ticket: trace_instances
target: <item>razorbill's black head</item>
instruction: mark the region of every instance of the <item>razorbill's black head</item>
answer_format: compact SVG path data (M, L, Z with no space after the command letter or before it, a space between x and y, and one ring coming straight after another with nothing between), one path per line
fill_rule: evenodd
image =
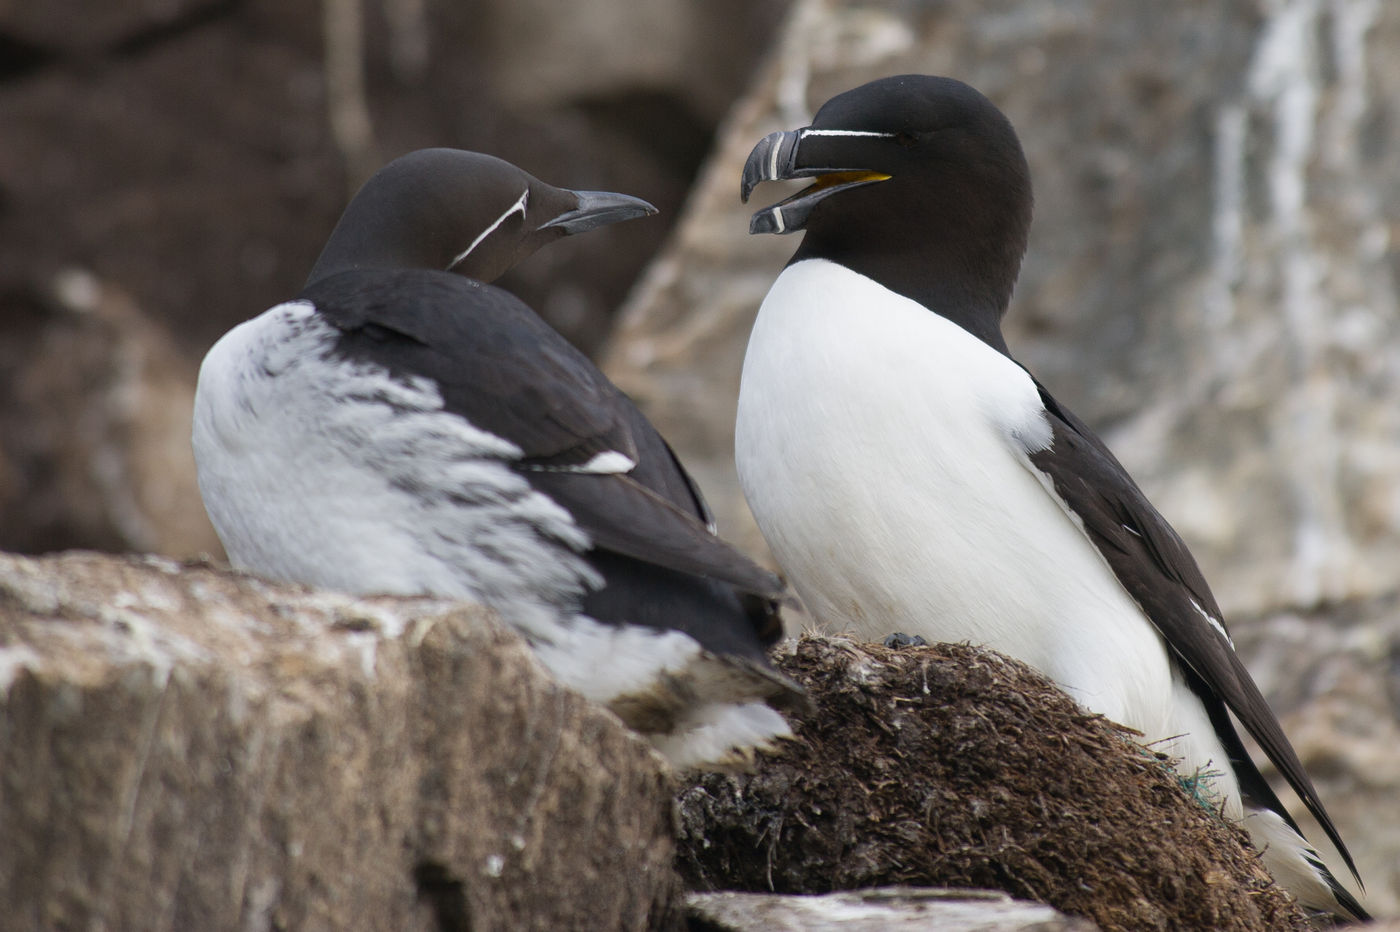
M1142 732L1149 743L1175 757L1187 777L1205 773L1225 814L1244 820L1275 878L1310 908L1359 917L1366 913L1328 870L1248 756L1230 718L1236 715L1353 866L1305 770L1234 649L1210 590L1185 545L1100 440L1011 357L1000 330L1026 244L1032 204L1028 168L1011 124L985 96L953 79L905 74L872 82L831 99L808 127L769 135L756 145L743 171L744 198L762 181L811 178L811 187L753 215L753 233L805 232L800 246L765 298L751 334L743 369L736 429L736 463L748 502L779 563L819 623L880 639L897 630L932 641L971 641L1011 654L1040 669L1090 709Z
M489 283L546 244L560 237L655 213L655 208L639 198L607 192L566 190L546 184L508 162L485 154L446 148L416 150L389 163L367 181L344 212L308 278L308 285L341 271L357 269L416 269L448 271Z
M759 182L811 178L815 182L802 192L752 215L751 233L806 233L792 262L815 256L840 256L842 264L922 304L958 308L967 329L995 345L1001 340L997 323L1008 305L1026 246L1033 207L1029 170L1018 139L1008 120L984 95L951 78L903 75L877 80L837 96L822 106L808 128L770 134L755 147L744 168L740 195L746 201Z
M233 564L267 577L360 593L423 594L483 601L528 638L543 663L564 683L607 705L680 766L726 762L789 732L777 707L800 696L797 686L770 668L763 648L782 633L775 608L784 584L716 537L700 492L665 442L630 400L520 300L487 282L551 239L653 212L649 204L625 195L557 189L496 158L436 148L400 158L370 179L346 209L301 295L230 331L203 361L196 396L193 441L202 496Z

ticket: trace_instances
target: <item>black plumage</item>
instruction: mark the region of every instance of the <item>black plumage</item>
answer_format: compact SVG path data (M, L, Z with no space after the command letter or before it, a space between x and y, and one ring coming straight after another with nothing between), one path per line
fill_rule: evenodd
M1248 755L1229 715L1234 714L1316 818L1355 876L1356 868L1302 764L1229 641L1218 606L1191 553L1104 444L1013 359L1000 330L1027 243L1032 210L1029 169L1010 121L984 96L956 79L902 74L874 81L827 101L807 128L770 134L750 153L740 184L744 200L763 181L805 178L813 185L753 215L751 232L804 234L769 301L779 300L771 318L791 322L810 319L813 308L788 308L791 293L821 305L824 326L834 332L862 316L908 335L897 347L922 346L930 362L959 372L973 394L954 403L926 395L951 386L915 369L879 372L889 407L905 416L887 420L906 429L853 438L865 425L835 390L824 396L804 430L819 434L822 419L841 412L846 434L819 438L808 454L824 457L821 445L864 443L866 472L884 476L890 489L843 485L850 500L792 504L772 484L789 449L770 449L757 425L770 429L782 416L766 410L768 397L803 404L814 377L801 382L777 370L793 364L791 350L765 328L766 301L754 334L765 333L757 353L751 343L740 401L740 470L751 505L771 543L816 526L840 526L826 515L858 506L891 527L926 525L902 542L906 551L933 554L929 575L961 573L973 562L1007 568L1001 582L1057 590L1061 556L1089 581L1101 567L1061 521L1070 520L1111 570L1118 586L1090 583L1094 605L1119 606L1124 591L1132 603L1092 630L1105 636L1131 630L1128 655L1099 654L1097 671L1064 659L1053 646L1082 627L1076 611L999 600L1000 593L942 596L959 618L931 617L921 592L878 562L850 556L840 570L812 565L801 547L773 549L804 598L848 607L856 619L887 617L918 634L973 639L995 631L1003 648L1053 668L1082 696L1134 694L1137 662L1156 670L1165 655L1174 686L1151 696L1136 695L1124 711L1155 721L1161 708L1181 708L1181 721L1208 720L1229 767L1247 811L1274 813L1293 833L1284 838L1263 821L1255 836L1293 850L1265 854L1274 868L1294 872L1312 907L1364 917L1366 912L1322 864ZM930 449L928 477L887 474L878 447L929 443L913 425L922 417L960 426L926 432L945 446ZM994 474L1004 486L979 490L985 507L1007 492L1026 508L1023 517L929 502L924 486L966 495L968 483ZM948 520L995 523L1006 552L927 548L918 535L958 537ZM910 303L955 325L974 341L910 319ZM1026 469L1065 512L1051 521ZM1007 635L1002 614L1025 610L1024 626ZM985 458L971 468L959 462L959 444ZM850 324L849 355L862 353L858 327ZM1014 538L1039 534L1053 543L1038 549ZM906 513L914 499L926 504L919 516ZM824 303L836 291L850 307ZM858 460L833 458L831 470ZM814 338L808 353L830 347ZM1028 552L1052 558L1028 562Z
M1079 518L1096 546L1180 663L1188 684L1203 703L1225 748L1246 800L1279 814L1294 831L1302 831L1248 755L1227 712L1232 712L1317 820L1355 877L1356 865L1291 743L1229 640L1222 613L1192 554L1176 532L1154 507L1104 443L1093 432L1037 383L1054 431L1053 447L1029 456L1053 482L1056 491ZM1333 892L1343 906L1359 918L1366 913L1346 889L1333 882Z
M230 331L205 357L196 398L194 448L207 509L235 565L274 578L354 591L466 597L488 604L525 635L547 667L563 682L608 705L679 765L721 764L789 733L777 708L801 696L797 686L771 668L763 649L781 635L778 608L783 582L716 537L702 494L666 442L625 394L518 298L488 282L557 238L655 212L649 204L628 195L554 188L501 159L458 150L432 149L404 155L376 173L346 207L299 296Z
M564 508L594 542L585 557L608 582L586 595L580 609L600 621L686 631L710 651L744 656L764 664L763 647L782 635L776 606L784 591L782 581L715 536L703 496L672 450L635 404L583 355L514 295L497 287L445 271L377 269L342 271L313 282L299 295L341 333L328 352L340 360L373 364L402 379L427 378L441 391L445 411L516 445L523 453L509 467ZM637 465L624 473L580 472L596 455L618 452Z

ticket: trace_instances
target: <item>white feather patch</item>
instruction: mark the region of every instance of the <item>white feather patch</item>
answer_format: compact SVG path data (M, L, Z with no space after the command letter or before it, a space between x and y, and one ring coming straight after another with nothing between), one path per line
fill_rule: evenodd
M614 451L599 452L583 464L562 466L550 465L529 465L530 470L540 472L561 472L604 475L628 473L636 467L636 462L620 452Z
M507 619L529 639L538 657L559 681L591 699L605 704L618 697L649 691L664 675L675 675L701 659L701 646L689 635L673 630L664 631L638 626L619 626L602 623L583 615L562 618L556 615L525 618L512 616Z
M897 134L886 132L826 129L805 129L800 132L803 139L809 136L826 137L865 137L892 138Z
M601 623L582 614L566 618L541 614L529 618L511 610L502 613L530 642L538 658L559 682L606 706L623 699L629 707L652 705L678 716L669 730L645 735L650 742L678 768L732 764L743 758L753 747L765 748L792 732L783 716L760 701L746 701L756 692L772 689L757 673L747 680L741 671L703 650L695 640L681 632ZM732 697L735 701L723 701L715 693Z
M1315 866L1321 859L1311 845L1297 833L1276 813L1270 810L1250 808L1242 824L1248 832L1254 845L1261 853L1261 860L1277 882L1296 897L1305 908L1335 913L1339 908L1329 885Z
M789 725L780 713L760 701L740 704L714 704L702 706L669 733L648 736L653 746L679 769L710 765L736 764L746 759L753 749L772 749L780 739L793 736Z
M579 555L592 543L568 513L508 467L522 455L518 446L442 409L443 400L431 380L396 378L370 363L354 363L327 354L339 332L316 315L309 302L282 304L229 332L206 356L198 378L192 439L204 503L234 565L267 577L356 593L432 594L491 602L566 603L602 581Z
M579 468L581 472L611 474L626 473L635 468L636 463L623 454L615 451L605 451L597 454Z
M1191 599L1191 605L1202 617L1229 645L1233 650L1235 646L1233 641L1222 622L1206 611L1195 599Z

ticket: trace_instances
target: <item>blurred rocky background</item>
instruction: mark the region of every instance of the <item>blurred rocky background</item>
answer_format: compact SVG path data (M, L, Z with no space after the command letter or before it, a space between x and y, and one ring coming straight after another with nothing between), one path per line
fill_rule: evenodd
M633 292L608 347L604 368L644 405L710 494L724 534L763 552L732 468L732 423L744 342L759 302L796 244L794 238L744 236L752 205L739 204L735 183L751 145L769 131L799 127L831 95L877 76L907 72L945 73L965 79L1000 104L1020 133L1034 177L1038 205L1023 273L1005 324L1011 349L1061 399L1098 430L1194 549L1251 665L1358 857L1375 911L1400 913L1400 585L1400 124L1400 8L1380 2L1026 2L864 3L800 0L748 94L734 107L674 236ZM783 193L760 187L763 205Z
M1400 915L1400 161L1400 6L1383 0L1226 0L1165 5L1151 0L758 0L657 0L651 3L454 0L152 0L106 5L0 2L0 549L35 552L72 548L218 554L191 481L187 417L198 358L226 328L295 293L350 190L381 161L426 144L490 150L557 184L625 191L654 201L663 216L564 242L540 254L507 283L604 364L674 442L711 497L725 534L762 553L732 473L732 417L744 340L757 305L796 241L746 235L748 210L737 199L739 165L763 133L802 125L829 95L880 75L914 70L958 76L989 94L1019 128L1037 187L1037 212L1024 272L1007 323L1012 349L1059 397L1097 428L1195 550L1250 662L1357 855L1375 912Z
M418 147L445 145L491 152L557 185L629 192L654 202L663 216L558 243L503 282L585 349L594 352L609 333L611 316L674 219L723 115L746 87L784 12L782 0L668 0L563 4L545 0L137 0L102 5L69 0L38 4L0 2L0 450L0 549L35 552L73 547L219 553L191 484L186 425L173 423L163 435L150 420L185 420L198 360L227 328L296 293L349 195L379 164ZM153 501L148 487L169 485L163 501Z

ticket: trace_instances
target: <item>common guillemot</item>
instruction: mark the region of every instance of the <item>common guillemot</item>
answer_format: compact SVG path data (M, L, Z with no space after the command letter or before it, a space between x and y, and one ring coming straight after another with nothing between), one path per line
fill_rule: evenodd
M430 148L396 159L372 177L346 207L300 295L231 330L209 351L200 370L192 439L204 503L234 566L265 577L352 592L455 597L487 603L523 634L557 680L608 706L679 766L726 764L790 732L778 707L800 691L769 665L763 648L782 633L775 609L784 584L717 537L702 495L662 437L620 390L518 298L487 283L552 239L656 212L648 203L625 195L558 189L497 158L458 150Z
M878 639L897 630L937 641L970 641L999 650L1038 667L1086 707L1143 733L1145 741L1173 756L1184 775L1213 774L1210 783L1225 814L1243 821L1275 878L1310 909L1359 919L1367 913L1327 868L1251 760L1229 716L1233 713L1304 802L1356 876L1355 866L1293 748L1237 655L1210 589L1185 545L1101 441L1012 358L1000 330L1025 249L1033 204L1028 166L1011 123L982 94L954 79L907 75L874 81L829 100L807 128L767 135L750 154L740 186L744 201L761 181L810 178L814 185L753 215L751 233L804 233L803 241L761 305L744 361L736 430L736 460L745 497L780 566L820 624Z

